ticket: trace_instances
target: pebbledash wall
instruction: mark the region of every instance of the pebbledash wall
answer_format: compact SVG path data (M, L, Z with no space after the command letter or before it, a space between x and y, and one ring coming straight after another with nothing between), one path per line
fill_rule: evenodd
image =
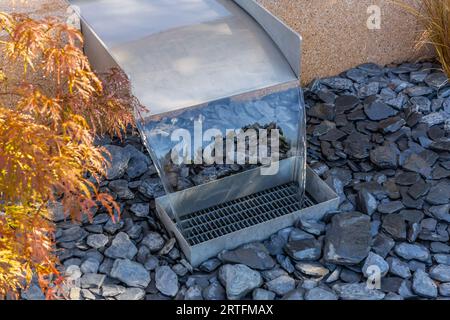
M394 1L401 1L410 5L417 4L421 0L256 0L302 35L303 39L302 84L310 83L311 79L334 75L359 64L367 62L375 62L383 65L398 62L411 61L432 56L431 50L424 50L417 52L414 48L421 27L415 18L400 8ZM55 15L61 18L68 17L67 4L64 0L0 0L0 10L24 12L31 13L33 17L39 17ZM374 24L369 28L367 23L372 14L377 14L377 8L380 8L380 29L373 28Z
M414 50L415 44L422 27L418 22L417 18L407 13L395 2L399 0L256 0L302 35L303 40L302 83L308 83L313 79L337 74L354 66L367 62L374 62L383 65L397 62L412 61L433 56L430 49L418 51ZM420 0L400 0L404 4L415 6L420 6ZM368 23L369 18L377 19L378 9L380 14L379 27L373 23Z

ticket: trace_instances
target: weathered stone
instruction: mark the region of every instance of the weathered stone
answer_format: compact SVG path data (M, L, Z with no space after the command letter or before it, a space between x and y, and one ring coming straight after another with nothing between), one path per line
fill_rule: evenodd
M377 209L378 205L378 203L375 197L365 189L363 189L358 192L357 203L358 207L361 211L362 212L367 214L371 216Z
M301 240L291 241L286 244L285 250L288 255L295 260L300 261L314 261L320 259L321 255L322 247L322 242L318 240L312 239L307 239L305 240Z
M329 301L338 300L338 298L336 294L331 290L327 288L327 289L321 287L317 287L308 291L305 295L305 300L312 301Z
M330 271L319 263L312 263L300 262L295 265L295 268L305 275L309 276L322 278L329 274Z
M117 259L114 263L111 271L110 276L117 279L121 281L129 286L134 287L146 288L151 281L149 273L142 265L136 262L129 260L121 259Z
M384 103L379 101L375 101L375 102L365 106L364 110L368 118L373 121L378 121L386 119L396 115L397 111L396 111L392 108Z
M371 162L375 164L378 167L382 169L396 169L398 165L398 160L399 150L394 146L390 144L390 145L381 146L376 148L370 152L370 158Z
M411 277L411 272L409 268L408 264L395 257L388 257L387 261L390 267L390 273L396 276L398 276L402 278L407 279Z
M105 250L105 256L115 259L120 258L128 259L132 259L137 255L138 250L127 234L123 232L117 234L109 248Z
M426 198L426 201L431 204L436 206L441 205L445 205L449 203L450 199L450 182L446 181L444 181L440 182L431 188Z
M382 218L384 219L383 220L382 227L384 231L390 235L396 240L406 240L407 235L406 224L405 220L404 219L400 214L389 214Z
M224 252L219 255L220 259L227 263L243 264L253 269L260 270L266 270L271 269L275 266L275 262L264 247L263 245L259 244L252 244L250 245L246 245L238 249L232 251L228 251Z
M450 282L450 266L448 265L440 264L436 266L435 266L430 269L430 277L435 280L442 282Z
M130 207L130 211L136 215L138 217L143 218L148 217L150 212L150 208L148 203L135 203Z
M263 281L259 272L253 270L244 265L225 265L220 268L219 273L219 278L223 285L225 286L228 299L232 300L236 300L240 299L244 297L253 290L261 286Z
M141 243L143 245L147 247L150 251L152 253L158 252L160 250L164 247L165 241L159 233L155 232L149 232L144 238Z
M413 279L412 290L413 288L414 292L420 296L427 298L436 298L438 294L438 290L436 285L430 277L423 271L419 269L415 273Z
M107 236L102 234L92 234L87 237L87 244L93 248L98 249L102 248L107 244L109 240Z
M108 188L117 195L119 199L125 200L129 200L134 199L135 195L134 194L128 187L128 181L126 180L114 180L109 183Z
M420 261L428 261L430 257L430 253L428 249L421 245L417 244L399 243L395 248L395 253L399 256L407 260L412 260L414 259Z
M119 178L123 176L128 167L128 164L131 156L129 152L123 148L118 146L110 145L106 145L105 147L109 154L107 157L110 162L110 166L107 168L106 175L107 180L114 180Z
M292 278L288 276L282 276L278 278L277 278L266 283L267 289L281 296L282 296L289 292L295 288L295 280Z
M338 293L339 297L343 300L381 300L385 297L384 293L378 290L373 290L368 288L366 283L359 284L339 284L332 287Z
M375 267L381 272L381 276L383 277L387 274L389 270L389 266L387 262L380 256L372 252L370 252L362 268L362 271L366 278L369 278L372 274L373 276L373 268Z
M355 264L359 263L365 259L369 253L371 241L370 226L370 218L366 215L355 212L351 213L344 213L333 217L331 226L326 235L324 257L326 261L336 264Z
M276 294L273 292L259 288L258 288L254 290L252 294L253 296L253 300L258 301L270 301L275 299Z

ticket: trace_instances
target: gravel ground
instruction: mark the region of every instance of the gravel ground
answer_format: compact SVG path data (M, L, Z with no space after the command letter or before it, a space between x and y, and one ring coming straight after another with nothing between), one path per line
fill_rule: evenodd
M324 221L298 221L295 227L283 230L261 243L252 243L230 252L224 252L193 270L182 254L175 240L169 237L155 215L154 198L164 193L156 172L138 137L130 135L122 142L105 139L101 141L113 155L113 165L101 187L115 194L123 209L122 220L115 225L105 212L96 212L92 225L86 221L80 225L64 222L60 213L55 219L58 224L57 241L68 282L64 295L68 299L140 299L157 300L161 299L212 300L217 299L354 300L444 299L450 296L450 255L449 234L450 212L450 87L445 84L447 78L439 71L439 66L428 63L406 64L384 68L373 64L365 64L335 77L314 81L305 90L308 118L308 163L341 196L340 213L326 217ZM382 277L378 289L369 289L367 283L375 269ZM43 298L35 285L22 294L25 299Z

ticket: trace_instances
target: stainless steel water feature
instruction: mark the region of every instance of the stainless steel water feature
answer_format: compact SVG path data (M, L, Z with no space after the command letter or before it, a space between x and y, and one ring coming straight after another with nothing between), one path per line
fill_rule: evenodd
M306 166L305 113L302 93L299 87L301 48L301 37L252 0L72 0L69 2L80 7L86 52L96 70L103 71L115 66L122 68L131 80L133 93L148 110L135 110L139 129L163 183L166 195L156 199L157 212L167 229L177 238L184 253L194 267L225 249L231 249L247 242L264 239L281 229L292 225L301 214L318 219L328 211L338 208L337 195ZM183 140L182 147L194 155L203 153L211 144L212 138L218 139L217 130L225 136L230 129L277 129L281 133L279 158L272 161L271 165L278 167L274 174L266 175L268 165L194 164L176 163L171 159L172 150L181 144L172 138L179 128L195 135L198 123L203 133L209 129L216 129L216 135L190 144Z

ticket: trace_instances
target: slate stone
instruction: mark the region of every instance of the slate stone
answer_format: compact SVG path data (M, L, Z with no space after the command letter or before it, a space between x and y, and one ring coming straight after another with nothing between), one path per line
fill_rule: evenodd
M335 102L336 110L337 114L341 114L349 111L355 108L360 102L360 101L356 96L350 95L341 95L343 96L338 96Z
M389 214L382 218L384 219L383 220L382 227L385 232L392 236L392 238L399 241L404 240L406 240L407 235L406 224L404 218L399 214Z
M174 271L168 266L161 266L156 269L155 276L156 287L162 294L173 297L178 293L179 288L178 277Z
M431 73L429 76L428 75L424 81L427 85L436 89L438 89L442 87L446 84L447 84L448 80L447 76L442 72L433 72L435 73Z
M105 148L109 154L106 154L106 157L110 163L110 165L107 169L106 174L106 178L109 180L114 180L122 177L126 171L128 167L128 165L131 155L127 150L118 146L112 145L106 145Z
M440 182L431 188L426 198L426 201L432 205L444 205L449 203L450 199L450 182L448 181L444 181Z
M378 290L372 290L367 287L366 283L359 284L339 284L332 287L337 293L339 297L343 300L381 300L385 297L384 293Z
M113 240L110 247L105 250L105 254L106 256L114 259L119 258L128 259L132 259L137 255L138 250L127 234L122 232L118 234Z
M165 241L159 233L155 232L149 232L143 239L141 243L143 245L147 247L150 251L152 253L158 252L160 250L164 247Z
M409 95L410 97L414 97L425 96L433 93L434 91L435 90L427 86L413 86L415 87L411 87L405 90L405 93Z
M333 89L340 90L349 90L353 87L353 83L351 80L343 78L337 77L332 77L328 78L325 78L320 80L321 83Z
M365 277L368 278L373 274L373 270L372 268L376 267L380 272L382 277L383 277L388 273L389 269L389 265L384 259L384 258L372 252L370 252L362 268L362 271Z
M258 288L254 290L252 294L253 298L253 300L258 301L268 301L275 300L276 295L275 293L264 289Z
M408 189L408 193L412 198L416 200L427 195L430 190L431 186L431 185L427 183L422 180L418 182L413 185Z
M381 169L396 169L398 166L398 161L399 151L393 144L386 145L377 147L370 152L370 158L371 162Z
M420 181L420 175L414 172L403 172L397 176L395 181L398 185L403 186L410 186Z
M379 127L382 132L386 134L391 133L397 132L399 130L406 124L405 120L399 117L393 117L382 121L379 123Z
M317 118L323 120L334 121L336 114L335 106L332 104L326 104L320 103L315 105L308 110L307 114L311 117Z
M436 219L450 223L450 204L444 204L446 205L436 206L430 207L429 211L431 212L431 213Z
M385 214L390 214L395 213L400 211L405 208L404 207L403 203L400 201L391 201L387 202L383 202L379 204L378 209L379 212Z
M404 279L409 279L412 275L410 270L408 264L399 259L395 257L390 257L386 259L388 263L390 268L389 271L392 275L398 276Z
M275 262L269 254L267 250L260 244L253 244L251 245L247 245L243 247L233 251L228 251L224 252L219 255L220 259L227 263L243 264L253 269L260 270L266 270L271 269L275 266Z
M377 210L378 204L376 198L365 189L363 189L358 192L357 201L358 208L364 213L368 214L370 216Z
M244 297L255 289L261 286L263 282L263 280L259 272L253 270L244 265L225 265L220 268L219 273L219 278L222 283L226 289L227 298L231 300L238 300Z
M282 296L286 294L292 290L295 289L295 284L296 284L294 279L288 276L282 276L278 278L277 278L266 283L266 286L268 290L276 293L277 295Z
M379 101L376 101L366 106L365 105L364 110L368 118L373 121L378 121L386 119L396 115L397 111L396 111L392 108L384 103Z
M424 178L428 178L431 177L432 168L429 165L423 158L418 155L414 153L408 157L403 165L404 169L409 171L421 174Z
M373 241L372 248L373 251L384 258L386 258L390 251L394 248L395 244L395 242L392 238L388 236L383 233L379 233L374 239Z
M135 203L130 207L130 211L136 215L137 217L144 218L149 216L150 211L150 207L148 203Z
M406 260L416 260L425 262L429 260L430 256L430 253L428 249L422 245L416 244L400 243L394 249L396 254L400 257L405 259Z
M334 216L332 219L331 227L327 230L325 241L324 257L327 262L344 265L351 264L356 264L361 262L366 258L369 253L371 241L370 226L370 218L366 215L355 212L350 213L344 213Z
M430 270L429 274L431 278L440 282L450 282L450 265L440 264L439 265L433 266Z
M338 298L336 294L331 290L327 288L326 289L321 287L317 287L308 291L305 295L305 300L310 301L331 301L338 300Z
M291 241L286 244L285 250L288 255L295 260L300 261L314 261L320 259L321 255L322 247L322 242L318 240L312 239L307 239L305 240L301 240Z
M427 298L432 298L430 299L436 298L438 294L438 290L436 285L430 277L425 272L421 270L417 270L414 275L412 289L413 287L414 292L420 296Z
M125 259L117 259L114 263L111 271L110 276L119 280L131 287L146 288L151 280L149 272L141 264Z

